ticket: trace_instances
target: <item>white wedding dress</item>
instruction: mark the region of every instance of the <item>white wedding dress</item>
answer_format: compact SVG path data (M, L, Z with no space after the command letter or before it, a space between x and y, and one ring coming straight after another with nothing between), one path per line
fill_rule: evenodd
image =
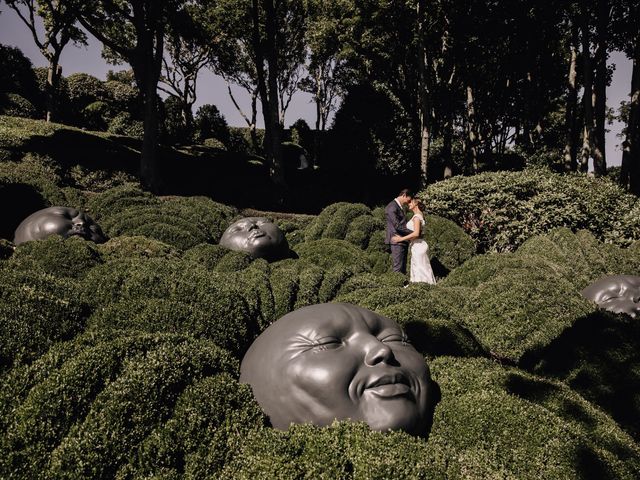
M429 284L435 284L436 282L428 256L429 250L427 242L423 238L418 238L411 241L410 248L411 255L410 268L410 282L425 282ZM414 216L407 224L407 228L412 231L414 231ZM423 227L425 224L425 220L421 215L417 215Z

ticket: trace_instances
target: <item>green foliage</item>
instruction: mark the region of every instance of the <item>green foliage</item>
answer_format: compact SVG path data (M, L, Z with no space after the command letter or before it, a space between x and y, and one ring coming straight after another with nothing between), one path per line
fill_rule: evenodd
M223 471L220 478L229 479L269 478L280 479L298 478L303 479L334 479L339 480L356 478L379 479L428 479L438 472L434 467L434 458L423 441L400 432L387 433L373 432L364 424L360 423L335 422L332 426L320 429L309 425L295 425L285 432L267 429L259 430L250 433L241 451Z
M123 135L139 139L143 139L144 130L142 121L134 119L129 112L120 112L113 117L108 126L107 131L112 134Z
M620 274L640 275L640 260L627 249L622 249L614 245L599 243L590 232L580 231L574 234L566 228L554 229L547 234L534 237L525 242L517 251L518 255L526 255L531 254L543 257L563 267L567 272L566 277L580 290L591 284L594 280L607 275Z
M140 235L155 239L173 246L181 250L186 250L198 244L208 242L217 243L229 222L235 213L235 209L214 202L204 197L174 197L160 201L134 187L126 185L118 189L111 190L93 199L89 207L95 211L105 232L110 236L128 235L133 236Z
M211 104L207 104L199 107L196 112L195 119L196 138L202 143L207 139L212 138L222 142L223 145L228 147L230 143L230 135L229 128L225 119L216 106Z
M329 269L336 266L342 266L350 268L354 271L359 272L367 271L371 269L370 260L367 254L347 241L328 238L324 238L320 240L310 241L296 245L294 250L299 256L302 259L315 264L325 269Z
M555 339L552 343L529 362L527 367L539 374L565 382L568 386L605 411L638 441L640 436L640 323L636 320L623 315L617 315L604 311L599 311L579 321L572 328L567 330Z
M238 364L228 354L208 341L190 339L172 335L125 338L98 344L67 360L46 379L33 387L9 426L9 455L4 456L3 470L23 472L25 477L42 472L48 477L99 478L113 476L118 468L136 458L132 454L147 436L169 419L181 394L190 384L222 372L237 375Z
M36 100L38 96L38 89L36 80L31 61L18 48L0 44L0 85L2 85L2 92L17 94L32 102Z
M532 169L519 172L485 173L468 177L456 177L431 185L418 196L425 201L429 212L449 218L464 228L478 243L482 251L513 251L528 238L564 225L574 231L582 229L590 230L600 241L606 240L621 245L627 245L638 237L638 220L628 215L636 206L636 198L624 192L621 187L604 178L593 178L582 175L559 175L543 169Z
M64 204L64 197L60 189L60 185L62 182L58 169L50 158L34 154L27 154L18 162L0 162L0 185L19 184L31 186L46 202L46 206L59 205Z
M548 345L567 328L571 327L578 319L591 313L594 308L568 280L554 274L552 270L506 269L476 287L470 295L463 311L464 324L487 350L497 357L518 363L526 353L530 354Z
M85 276L89 270L102 262L99 252L94 243L78 237L71 237L67 239L55 235L42 240L26 242L18 246L8 263L11 268L20 271L39 271L59 277L79 279Z
M0 93L0 114L10 116L34 119L38 117L38 114L36 109L30 101L20 95L13 93Z
M130 258L164 258L169 259L178 257L178 252L174 247L156 240L141 236L119 236L109 240L105 243L96 246L102 257L107 261Z
M436 407L431 433L427 445L445 459L456 458L455 462L446 462L446 478L507 478L528 479L551 478L635 478L640 471L640 460L638 446L611 419L563 384L546 380L512 368L504 368L486 359L458 359L443 357L430 363L433 378L438 384L443 397Z
M120 473L127 477L154 476L178 476L183 474L188 478L207 478L215 475L238 454L239 447L246 436L256 429L266 425L266 418L253 399L250 387L239 383L230 376L224 373L211 377L207 377L186 388L178 400L171 419L147 437L140 447L135 462L123 467Z
M460 227L450 220L433 215L427 215L425 219L424 235L423 235L429 246L430 256L432 263L436 262L447 271L455 269L473 256L476 252L477 247L473 239Z
M78 298L77 285L70 279L58 278L45 273L28 271L21 272L3 265L0 269L0 336L3 340L0 345L0 372L13 365L31 362L48 349L55 342L71 338L81 332L89 313L87 306Z
M150 332L183 332L215 339L217 343L238 354L244 350L256 335L261 312L256 310L256 296L261 294L255 289L243 288L243 283L229 282L230 274L213 272L180 260L163 258L129 258L110 262L92 269L82 283L82 296L98 309L90 322L96 332L107 330L117 333L131 330Z

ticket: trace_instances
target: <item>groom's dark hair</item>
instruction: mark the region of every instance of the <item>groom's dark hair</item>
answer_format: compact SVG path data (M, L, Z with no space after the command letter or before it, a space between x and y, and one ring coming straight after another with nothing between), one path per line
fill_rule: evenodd
M398 195L398 197L405 195L412 198L414 197L413 191L411 189L405 188L406 189L402 189Z

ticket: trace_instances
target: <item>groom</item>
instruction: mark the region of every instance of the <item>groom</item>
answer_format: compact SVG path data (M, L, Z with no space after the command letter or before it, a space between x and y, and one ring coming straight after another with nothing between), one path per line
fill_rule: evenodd
M391 238L395 235L404 236L412 233L406 226L406 218L404 208L413 199L413 194L411 190L407 189L403 189L396 198L385 207L386 228L385 243L390 246L393 267L393 271L406 274L406 270L408 247L408 242L404 242L394 243Z

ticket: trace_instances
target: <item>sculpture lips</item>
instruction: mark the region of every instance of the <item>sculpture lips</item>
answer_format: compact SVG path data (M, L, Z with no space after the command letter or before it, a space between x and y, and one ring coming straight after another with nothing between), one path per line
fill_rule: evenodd
M387 397L387 398L404 395L410 392L410 386L408 381L404 375L398 374L393 375L384 375L368 383L364 390L380 397Z
M262 230L256 229L254 230L252 230L249 234L249 238L253 238L251 239L262 237L266 235Z

